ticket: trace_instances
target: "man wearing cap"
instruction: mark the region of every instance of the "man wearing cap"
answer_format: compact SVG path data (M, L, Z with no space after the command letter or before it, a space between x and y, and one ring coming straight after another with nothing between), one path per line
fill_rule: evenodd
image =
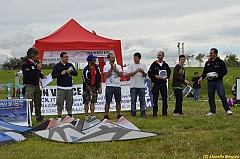
M107 119L109 118L109 112L110 104L112 101L112 99L113 95L114 95L116 103L117 117L118 120L121 116L120 114L121 108L121 90L120 79L123 75L123 72L121 66L115 63L115 56L113 53L109 53L107 56L109 62L104 65L103 72L104 70L104 75L106 79L106 88L105 93L106 99L105 110L105 114L104 118Z
M219 98L221 99L224 110L226 111L228 115L231 115L232 113L229 106L227 102L227 99L225 95L225 92L223 84L223 77L227 74L227 70L225 62L218 57L218 51L216 48L212 48L210 51L209 59L208 60L205 64L205 66L202 75L198 81L199 85L202 81L207 75L207 74L211 72L214 76L212 77L208 77L208 95L210 108L210 112L207 114L205 115L210 116L217 114L216 113L215 92L217 90Z
M73 97L73 87L72 76L77 76L78 74L78 73L72 64L68 62L68 58L69 58L68 54L66 52L62 52L60 55L61 61L54 66L52 73L52 78L57 78L57 91L56 102L58 114L58 121L60 122L62 119L62 112L64 104L64 100L66 100L66 108L68 115L68 117L72 117L72 113Z
M167 116L168 115L167 111L168 107L167 100L168 95L167 94L167 79L171 78L170 77L171 71L169 65L163 60L164 56L164 52L163 51L159 51L157 55L157 57L158 59L153 62L150 67L148 73L149 78L152 80L153 85L152 89L153 99L153 117L157 117L158 109L158 101L159 91L160 91L162 99L162 114L163 116ZM165 76L160 76L160 71L166 71Z
M30 104L31 114L33 111L33 104L34 102L35 114L37 123L38 122L44 122L43 116L41 114L41 98L42 92L39 85L39 78L45 78L45 76L41 73L42 65L39 61L38 59L39 57L39 50L33 47L31 48L29 48L27 52L27 56L25 60L22 65L23 79L23 84L26 84L25 90L24 92L25 96L23 96L27 99L32 99L32 103L31 101Z
M86 60L88 61L88 65L84 68L82 73L83 85L83 93L82 98L83 96L83 101L85 113L85 120L88 121L88 117L89 103L90 101L90 105L91 117L90 119L94 117L95 102L96 104L97 102L98 93L101 94L102 92L102 81L101 72L99 67L96 63L97 56L92 55L94 54L89 54Z

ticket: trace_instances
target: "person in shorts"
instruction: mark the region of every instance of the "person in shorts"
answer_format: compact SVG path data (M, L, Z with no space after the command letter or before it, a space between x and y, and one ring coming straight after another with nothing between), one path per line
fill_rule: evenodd
M122 116L120 115L121 107L121 90L120 79L123 75L123 72L121 66L115 63L115 56L113 53L109 53L107 56L108 60L108 64L107 62L103 69L105 78L106 78L106 86L105 95L106 99L105 110L105 114L104 119L108 119L110 104L112 102L112 98L114 94L116 104L117 118L118 119Z
M97 56L92 55L94 54L89 54L89 55L86 60L88 61L88 65L84 68L82 73L83 85L83 93L82 98L83 96L83 101L85 113L85 120L88 121L89 117L88 119L89 103L90 103L91 118L90 119L94 117L95 102L96 103L97 103L98 93L101 94L102 92L102 81L101 72L99 67L96 63Z
M66 109L69 117L72 117L72 113L73 97L73 87L72 76L77 76L78 74L78 72L77 72L72 64L68 62L69 57L67 53L66 52L62 52L60 55L61 61L54 66L52 73L52 78L57 78L57 93L56 102L58 114L58 121L60 122L62 119L62 111L64 108L64 101L66 101Z

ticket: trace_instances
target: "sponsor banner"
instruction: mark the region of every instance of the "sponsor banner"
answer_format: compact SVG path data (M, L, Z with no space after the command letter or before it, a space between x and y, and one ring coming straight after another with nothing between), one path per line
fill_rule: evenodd
M45 115L57 115L56 97L57 93L57 86L46 86L46 87L42 89L42 114ZM73 110L73 114L85 113L84 112L84 107L82 97L82 84L78 84L80 85L74 85L73 89L74 93L72 94L74 94L73 99L74 97ZM122 94L121 99L122 97L121 104L121 110L131 110L131 104L130 91L129 86L125 85L121 87L121 92ZM98 94L98 99L96 104L95 102L95 112L104 112L105 110L105 83L103 83L103 87L102 94ZM146 85L145 83L146 88L145 90L146 108L152 108L152 97L150 84L149 80L146 80ZM116 111L116 105L114 97L111 103L110 104L110 111ZM136 106L139 111L140 108L140 104L138 99ZM67 114L67 112L64 108L63 113L63 114Z
M27 126L28 126L28 100L26 99L18 99L14 100L0 100L0 120L6 122L11 123L16 125Z
M82 61L86 62L86 59L89 54L94 54L95 56L102 57L108 57L106 56L110 53L114 53L114 51L112 50L60 50L56 51L44 51L42 63L44 64L51 63L56 63L60 61L61 61L60 56L59 58L61 52L67 52L69 56L69 62L76 63Z

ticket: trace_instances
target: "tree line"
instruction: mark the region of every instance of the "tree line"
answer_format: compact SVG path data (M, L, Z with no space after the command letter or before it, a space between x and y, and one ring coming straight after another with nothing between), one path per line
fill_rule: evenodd
M205 53L199 53L197 56L189 54L185 54L186 59L187 63L188 66L191 67L191 62L194 58L199 64L199 67L201 67L201 64L205 62L203 59L205 57L207 57L208 59L209 55L205 55ZM234 54L230 53L230 54L225 56L224 61L225 62L227 67L238 67L240 66L240 62L236 54Z
M8 70L20 70L23 62L24 61L26 57L15 58L15 57L13 58L7 58L4 62L2 66L3 69ZM225 56L224 61L228 67L238 67L240 66L240 62L236 54L234 54L230 53L230 54ZM209 56L204 54L206 53L199 53L197 56L189 54L185 54L187 63L188 66L191 67L191 61L195 59L199 64L199 67L201 67L202 63L206 62L202 59L205 57L207 57ZM44 69L53 69L55 63L50 63L52 64L43 64L42 67Z
M7 70L21 70L21 68L23 61L27 58L25 57L15 58L15 57L13 58L8 58L4 61L2 65L2 69ZM55 64L56 63L52 63L48 64L43 64L42 67L44 69L53 69L53 68Z

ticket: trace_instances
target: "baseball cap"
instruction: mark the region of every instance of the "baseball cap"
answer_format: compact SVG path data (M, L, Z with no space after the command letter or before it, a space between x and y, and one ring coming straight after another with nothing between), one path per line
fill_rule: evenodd
M94 60L92 59L97 59L99 57L92 55L94 54L89 54L86 60L89 61Z

